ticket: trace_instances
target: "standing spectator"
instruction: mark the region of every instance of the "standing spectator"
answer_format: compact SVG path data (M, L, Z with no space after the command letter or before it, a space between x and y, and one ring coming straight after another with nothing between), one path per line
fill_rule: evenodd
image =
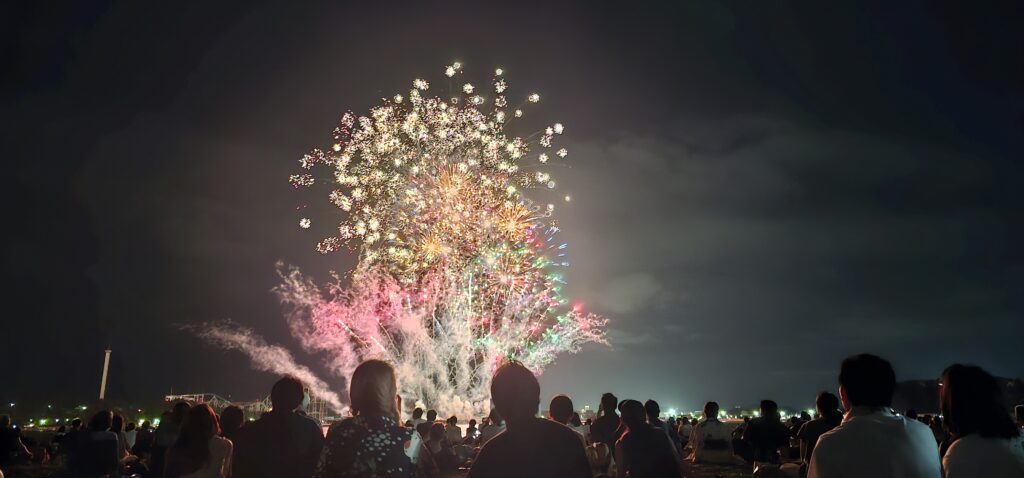
M586 447L586 441L584 435L575 429L570 425L574 412L574 406L571 398L564 394L560 394L552 398L549 404L549 416L551 420L566 426L576 432L579 436L582 444Z
M691 429L689 441L693 450L691 457L694 463L707 463L728 464L736 462L733 453L731 443L731 432L730 427L719 420L719 405L713 401L708 401L704 407L704 417Z
M571 418L569 423L567 425L572 429L584 437L584 443L586 443L589 438L589 427L583 424L580 417L579 413L574 411Z
M324 441L323 432L314 420L296 413L304 397L303 383L296 378L287 375L275 383L271 391L272 410L242 429L235 444L234 474L236 478L264 477L285 478L310 478L317 464Z
M230 405L222 410L220 418L220 436L233 441L244 425L244 413L242 409L235 405Z
M946 420L946 425L954 440L942 460L946 478L962 478L975 477L998 478L1024 477L1024 437L1007 412L1001 391L995 379L980 367L955 364L945 370L940 379L940 408Z
M934 478L941 475L938 451L934 438L927 426L917 421L896 415L890 408L895 385L895 374L888 361L874 355L860 354L849 357L842 362L839 378L841 401L848 412L840 425L820 437L814 449L808 469L808 478L866 477L889 478Z
M353 373L350 382L351 409L353 416L331 426L328 432L320 467L319 474L322 478L350 478L367 477L390 478L412 478L416 472L412 459L404 451L414 445L414 429L400 426L399 421L401 407L395 371L390 364L379 360L368 360L359 365Z
M502 365L495 373L491 385L491 393L494 406L506 421L506 431L494 437L483 446L469 474L468 478L588 478L592 476L584 448L575 432L553 421L535 417L540 401L540 386L532 372L517 362Z
M833 394L823 390L816 398L816 409L818 417L803 424L797 434L800 444L801 460L805 463L809 463L819 437L826 432L836 427L841 423L843 416L839 408L839 399Z
M649 424L646 420L649 416L643 404L635 400L626 400L618 407L625 430L615 445L615 458L618 469L617 473L619 478L681 478L680 461L673 444L665 431Z
M232 441L219 436L220 430L215 413L210 406L204 403L195 405L187 413L175 443L168 449L164 478L225 478L231 476L232 452Z
M776 402L769 400L762 400L760 406L760 417L755 418L750 421L743 435L743 440L750 444L753 452L753 462L780 463L781 459L779 450L789 446L789 430L781 421Z
M617 397L611 393L603 393L598 412L600 416L595 420L591 426L591 438L593 442L607 445L609 450L613 450L616 443L624 430L621 427L619 417L616 412L618 401Z

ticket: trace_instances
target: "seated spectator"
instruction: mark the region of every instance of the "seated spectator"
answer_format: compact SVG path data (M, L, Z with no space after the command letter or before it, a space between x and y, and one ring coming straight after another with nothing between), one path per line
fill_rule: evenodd
M711 400L704 405L704 417L695 425L690 433L689 441L693 451L690 457L694 463L705 463L728 464L735 463L731 442L731 430L729 426L719 420L719 405Z
M553 397L549 404L549 418L558 423L569 427L575 431L570 425L574 411L574 406L571 398L566 395L562 394ZM586 445L585 437L577 431L584 446Z
M776 402L769 400L762 400L760 406L760 416L750 420L743 435L743 440L749 443L752 451L752 459L754 463L781 463L780 450L789 446L789 430L781 421Z
M160 477L162 472L165 468L165 461L167 450L176 442L180 428L185 416L190 408L189 404L184 402L179 402L174 405L170 411L165 411L162 415L158 426L154 433L154 437L150 455L150 470L153 476Z
M647 421L648 416L643 404L635 400L626 400L618 407L625 430L615 445L615 458L618 469L617 473L619 478L678 478L682 476L679 457L670 439L665 431L650 425Z
M477 421L474 419L470 419L468 425L463 442L465 444L470 445L474 444L478 437L479 431L477 427Z
M242 409L235 405L230 405L222 410L219 421L220 425L220 436L230 440L234 439L244 424L244 413Z
M423 440L427 440L429 437L429 433L432 426L435 423L437 412L432 409L427 411L427 418L415 426L418 433L419 433Z
M589 427L582 422L579 413L574 411L571 418L568 424L569 427L584 437L584 442L587 443L589 439Z
M126 439L126 447L129 453L131 452L135 445L138 431L135 422L128 422L125 428L124 434Z
M469 473L469 478L588 478L592 477L584 448L575 432L553 421L536 417L540 401L540 386L534 374L519 363L510 363L502 366L496 371L492 379L491 392L494 407L506 421L507 429L490 440L483 446Z
M423 417L424 412L422 408L416 406L412 413L412 418L409 422L411 428L417 429L418 425L426 421Z
M102 477L106 475L115 475L119 472L118 439L117 434L110 431L114 415L108 410L101 410L95 414L89 423L87 430L81 434L73 456L68 463L74 477Z
M495 408L492 408L489 414L488 422L480 431L480 438L479 440L481 445L485 444L506 429L505 423L501 416Z
M139 428L135 439L135 443L132 449L132 454L141 457L148 456L153 444L154 438L154 431L150 422L146 419Z
M0 466L4 466L22 461L28 461L32 459L32 454L26 445L22 441L20 430L12 425L11 416L4 415L0 417Z
M619 417L616 412L618 401L617 397L611 393L606 393L602 395L598 412L599 416L593 423L590 428L591 434L591 440L596 443L602 443L609 447L609 450L613 450L616 443L624 430L621 427Z
M445 425L438 423L433 423L430 428L428 435L423 447L424 453L421 459L432 461L432 469L436 470L438 475L448 475L455 471L458 467L458 462L454 451L446 438L446 434Z
M164 478L225 478L231 476L232 452L233 446L231 441L218 435L220 431L216 416L212 408L206 404L197 404L189 410L183 422L176 441L168 450L164 474Z
M945 370L940 379L940 408L946 420L946 426L954 439L943 458L942 463L946 478L959 478L976 477L997 478L1024 477L1024 437L1007 412L1001 391L995 379L980 367L955 364Z
M809 463L819 437L826 432L836 427L841 423L843 415L839 408L839 399L833 394L823 390L816 398L816 408L818 417L804 424L797 433L797 437L800 441L800 458L805 463Z
M272 409L257 420L243 427L236 437L233 471L234 478L264 477L287 478L307 478L311 476L319 460L324 438L321 428L314 420L296 413L303 400L304 395L303 384L297 378L286 376L274 384L271 391Z
M444 426L445 434L446 439L450 445L456 445L462 443L462 431L457 424L457 416L450 416L447 420Z
M119 460L122 460L129 455L129 448L127 444L127 438L125 434L125 430L124 417L119 414L114 414L113 417L110 431L116 434L118 438L118 447L117 454Z
M413 446L413 429L400 426L399 421L401 405L395 371L390 364L379 360L367 360L356 368L350 381L350 397L353 416L331 426L328 433L319 475L325 478L350 478L372 476L394 478L414 476L416 471L410 455L405 450Z
M839 426L821 435L814 449L808 469L808 478L860 477L895 478L933 478L941 475L938 451L935 440L928 427L916 421L894 414L890 408L895 386L895 374L889 362L875 355L861 354L847 358L842 362L839 378L840 399L848 413Z

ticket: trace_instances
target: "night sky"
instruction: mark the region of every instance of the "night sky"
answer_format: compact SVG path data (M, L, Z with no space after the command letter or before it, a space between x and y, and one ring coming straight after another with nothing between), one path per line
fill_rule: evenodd
M610 318L611 348L589 346L579 355L561 357L541 378L544 400L561 391L595 407L601 391L693 410L711 398L725 405L750 405L765 397L806 409L819 389L834 389L840 359L865 350L890 358L900 379L932 379L953 361L975 363L1002 377L1024 377L1024 164L1024 14L1021 2L840 2L697 2L531 3L375 2L234 2L69 2L61 9L42 1L0 7L3 29L2 113L4 302L0 401L79 402L97 393L103 348L112 346L111 398L147 403L167 392L211 392L248 400L268 392L273 376L253 370L240 352L221 352L179 328L183 325L230 318L293 350L301 361L337 383L292 341L272 289L278 259L321 277L353 266L350 254L320 255L313 249L320 235L297 228L299 197L286 182L303 152L329 144L331 130L344 110L364 111L382 97L405 91L416 76L440 81L445 65L456 59L481 83L500 65L516 93L541 92L538 116L564 122L572 169L561 171L559 190L574 196L558 213L571 257L568 294Z

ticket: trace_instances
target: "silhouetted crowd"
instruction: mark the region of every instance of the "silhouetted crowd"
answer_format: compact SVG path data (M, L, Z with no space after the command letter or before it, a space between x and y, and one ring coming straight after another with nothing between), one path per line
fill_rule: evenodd
M624 400L605 392L596 419L583 421L569 396L558 395L550 399L548 417L538 417L540 386L534 374L517 362L499 366L491 382L492 411L478 423L474 418L463 431L456 416L440 420L435 410L414 409L409 419L402 422L402 402L394 368L384 361L368 360L357 367L349 380L351 416L331 425L325 436L321 424L303 413L304 385L294 377L282 377L271 389L272 410L246 423L242 409L231 405L218 414L208 405L179 402L163 414L157 428L144 421L140 427L109 411L99 411L85 425L78 419L58 432L49 448L31 449L7 416L0 418L0 469L40 453L54 453L63 459L65 477L224 478L272 477L277 478L432 477L509 478L678 478L702 464L745 466L756 477L1024 478L1024 406L1017 406L1012 418L995 379L979 367L954 364L940 376L940 415L919 415L911 409L899 414L890 408L896 381L892 365L880 357L860 353L841 362L838 396L824 391L817 396L815 417L806 412L782 421L775 401L763 400L756 418L744 417L741 423L722 421L718 403L706 402L702 418L669 417L664 421L657 401Z

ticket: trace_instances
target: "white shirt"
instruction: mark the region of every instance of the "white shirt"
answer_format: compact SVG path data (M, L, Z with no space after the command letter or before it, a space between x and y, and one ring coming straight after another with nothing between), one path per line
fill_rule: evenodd
M481 436L481 445L485 444L492 438L505 430L505 425L503 421L499 424L492 424L488 426L483 428L480 432Z
M817 442L808 470L807 478L858 478L862 477L883 478L938 478L942 476L937 444L931 431L927 426L915 420L895 415L889 409L873 409L857 407L847 413L840 425L822 435Z
M973 434L957 440L950 446L942 461L946 478L962 478L975 477L998 478L1017 478L1024 477L1024 435L1012 439L988 438Z
M723 463L735 463L731 443L731 435L732 427L718 420L710 420L702 419L694 426L690 436L690 446L694 449L691 457L694 462ZM725 448L715 449L706 449L705 445L708 440L717 440L725 444Z
M222 437L216 436L211 438L209 445L210 455L209 461L201 468L193 473L181 475L181 478L223 478L231 476L231 469L233 445L231 441Z

